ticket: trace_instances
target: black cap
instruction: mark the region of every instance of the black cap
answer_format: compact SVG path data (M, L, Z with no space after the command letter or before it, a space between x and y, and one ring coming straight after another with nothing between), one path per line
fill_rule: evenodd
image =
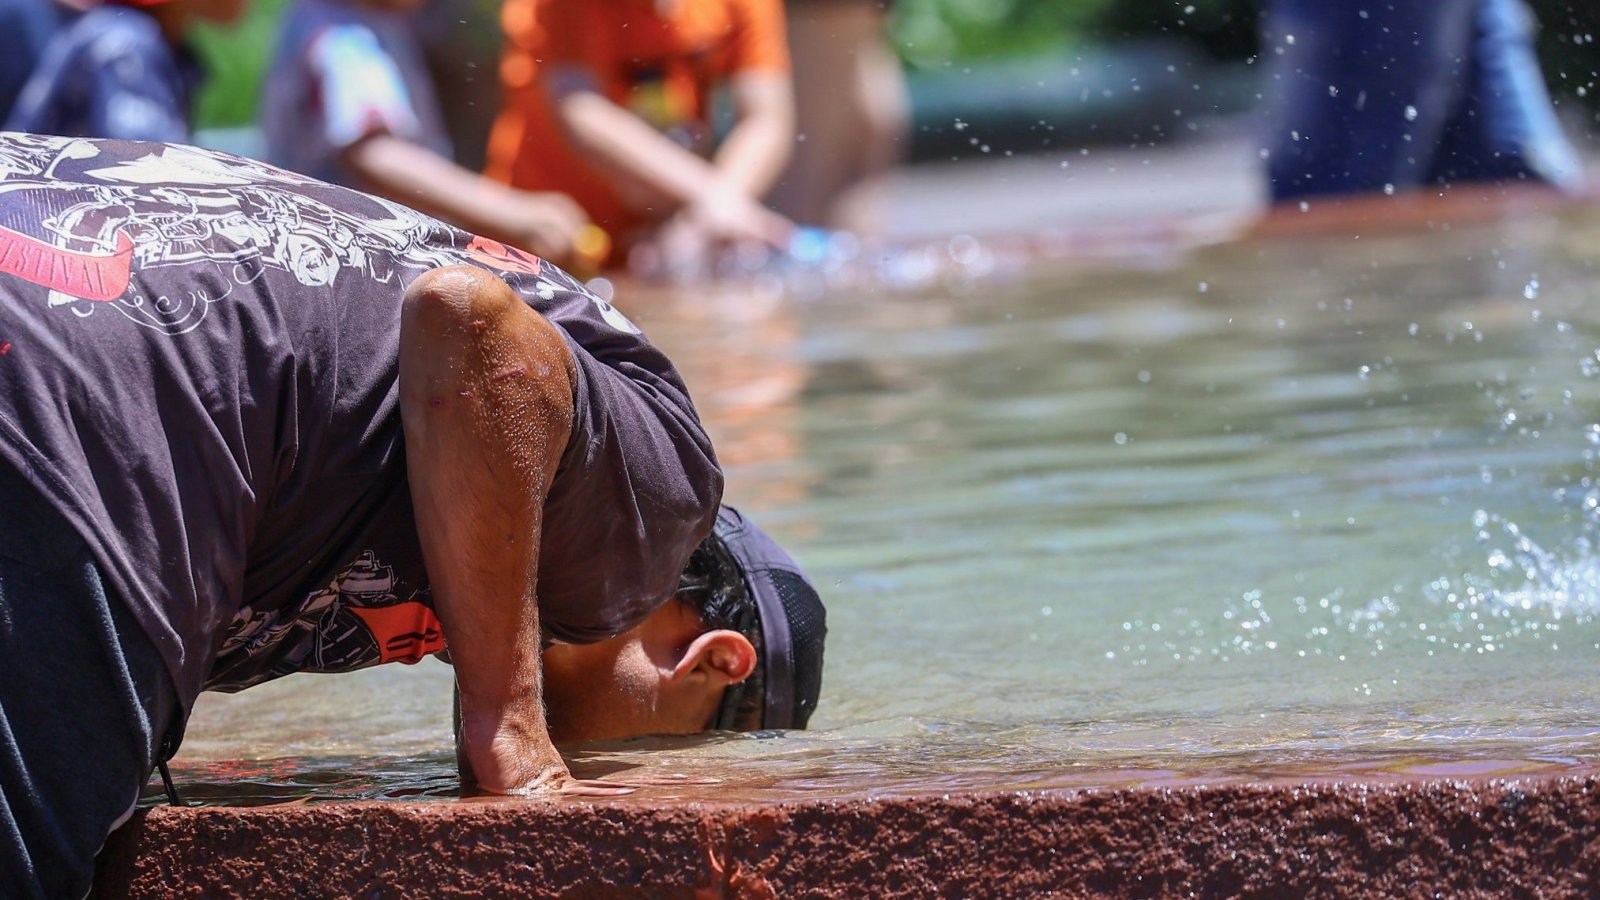
M765 693L761 727L768 729L803 729L816 708L820 692L827 616L821 598L795 561L778 544L732 507L721 507L712 534L722 543L739 567L759 623L763 646L759 663L763 668ZM741 695L737 685L729 689L718 726L727 728Z

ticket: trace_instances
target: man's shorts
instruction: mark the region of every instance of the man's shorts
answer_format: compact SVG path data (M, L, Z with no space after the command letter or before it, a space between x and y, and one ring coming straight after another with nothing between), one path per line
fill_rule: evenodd
M109 833L131 813L135 802L181 712L167 667L134 618L107 590L87 546L70 525L10 466L0 461L0 894L8 898L84 897L93 879L95 857Z
M577 364L574 425L544 510L538 592L542 622L549 637L576 644L604 640L638 624L673 594L683 567L696 545L712 529L724 482L710 442L676 376L668 378L629 362L603 362L587 351L569 334L566 339Z

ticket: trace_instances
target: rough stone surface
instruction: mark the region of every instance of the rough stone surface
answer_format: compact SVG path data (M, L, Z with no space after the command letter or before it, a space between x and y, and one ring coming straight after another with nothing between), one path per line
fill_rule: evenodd
M1570 777L1365 783L1351 782L1106 789L916 798L759 803L501 802L366 803L239 808L150 808L114 836L102 857L96 897L667 897L1134 896L1346 897L1351 896L1558 897L1600 896L1600 775Z

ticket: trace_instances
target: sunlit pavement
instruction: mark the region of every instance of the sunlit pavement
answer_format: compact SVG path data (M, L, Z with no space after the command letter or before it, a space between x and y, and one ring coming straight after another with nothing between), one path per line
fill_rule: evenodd
M1257 144L1251 133L1252 121L1245 118L1219 121L1200 129L1200 136L1174 142L1128 147L1069 148L1054 152L1009 155L996 148L974 157L903 167L862 193L851 217L867 229L877 228L892 238L911 240L965 233L980 236L1027 233L1042 230L1089 234L1099 229L1131 230L1206 218L1246 221L1265 209L1266 193ZM1600 180L1600 147L1585 145L1591 185Z

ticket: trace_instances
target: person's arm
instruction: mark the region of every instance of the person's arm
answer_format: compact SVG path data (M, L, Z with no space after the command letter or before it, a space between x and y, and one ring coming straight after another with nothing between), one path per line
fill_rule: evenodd
M529 307L501 279L472 267L451 267L424 274L405 293L401 315L399 390L409 478L424 561L456 675L459 694L458 758L464 781L492 794L578 788L548 735L542 700L539 621L536 596L543 505L570 433L574 411L575 364L557 328Z
M345 174L341 179L448 221L463 228L563 262L571 262L573 243L586 218L576 204L564 195L520 192L492 181L458 165L429 144L428 122L435 120L433 94L408 85L401 67L375 31L363 23L331 25L315 33L304 46L304 65L314 92L301 99L326 145L337 150ZM275 142L289 142L302 136L282 133L297 124L269 119L268 127L276 129Z
M732 93L736 114L735 123L715 152L712 163L723 180L752 198L764 197L784 170L790 157L795 139L795 110L791 76L786 72L767 70L738 72L732 79Z
M714 165L654 129L649 123L605 97L582 66L564 63L549 66L550 98L566 137L585 158L624 183L636 184L674 204L701 209L713 229L730 238L755 238L779 245L787 240L793 225L761 205L745 188ZM741 168L746 167L744 151L735 155Z
M508 187L462 167L428 148L385 131L365 136L342 150L341 160L367 189L445 220L470 231L521 247L558 262L573 262L575 237L588 221L580 206L564 194L527 192Z

